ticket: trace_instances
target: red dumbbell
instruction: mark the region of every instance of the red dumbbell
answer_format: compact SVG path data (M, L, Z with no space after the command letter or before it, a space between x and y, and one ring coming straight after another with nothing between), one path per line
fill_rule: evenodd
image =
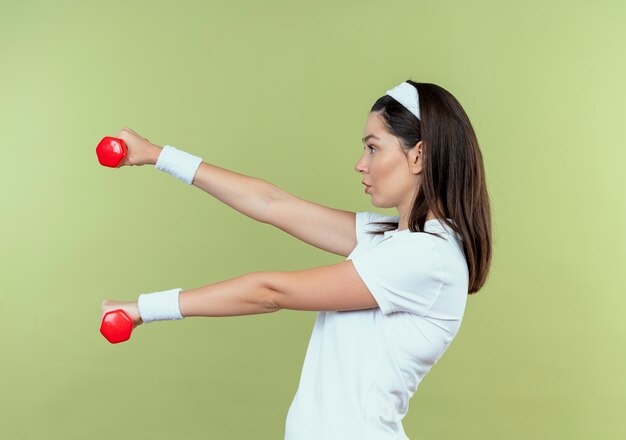
M103 318L100 329L101 334L111 343L113 344L126 341L130 338L133 328L133 320L121 308L116 310L113 310L106 313Z
M96 154L101 165L116 168L125 159L128 154L128 150L124 140L115 137L105 136L99 143L96 148Z

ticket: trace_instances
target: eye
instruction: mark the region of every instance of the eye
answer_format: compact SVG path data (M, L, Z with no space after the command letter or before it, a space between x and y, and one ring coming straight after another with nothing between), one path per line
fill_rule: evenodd
M375 151L376 150L372 147L368 145L367 147L370 148L370 149Z

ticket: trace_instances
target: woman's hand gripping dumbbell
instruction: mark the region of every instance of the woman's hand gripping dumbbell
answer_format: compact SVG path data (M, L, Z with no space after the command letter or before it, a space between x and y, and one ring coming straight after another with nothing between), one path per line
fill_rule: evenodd
M116 137L107 136L103 137L96 148L96 154L101 165L114 168L118 168L124 166L139 166L147 164L156 164L159 155L162 148L152 143L129 128L123 128Z
M123 342L129 339L134 329L143 323L139 310L137 301L105 301L102 302L101 311L101 322L100 333L111 343L116 343Z

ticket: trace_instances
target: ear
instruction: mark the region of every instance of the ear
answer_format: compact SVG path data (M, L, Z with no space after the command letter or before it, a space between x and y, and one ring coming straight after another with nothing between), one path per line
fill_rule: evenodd
M414 174L420 174L422 171L422 141L419 141L414 147L410 149L407 155L410 171Z

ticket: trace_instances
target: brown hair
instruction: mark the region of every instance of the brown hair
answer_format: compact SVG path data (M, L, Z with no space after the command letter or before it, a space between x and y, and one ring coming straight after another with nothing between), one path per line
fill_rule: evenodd
M404 154L422 140L423 168L418 191L413 203L408 223L411 232L424 232L424 225L429 209L442 221L461 236L469 272L468 294L476 293L481 289L489 273L492 255L491 215L482 156L475 132L465 111L453 95L438 85L427 83L418 83L408 79L407 82L417 88L419 96L419 107L421 120L390 96L386 95L379 98L369 112L380 112L388 131L398 138ZM398 222L371 222L385 227L368 233L378 235L398 228ZM453 219L455 224L449 223L448 218ZM437 200L441 201L442 212L438 204Z

